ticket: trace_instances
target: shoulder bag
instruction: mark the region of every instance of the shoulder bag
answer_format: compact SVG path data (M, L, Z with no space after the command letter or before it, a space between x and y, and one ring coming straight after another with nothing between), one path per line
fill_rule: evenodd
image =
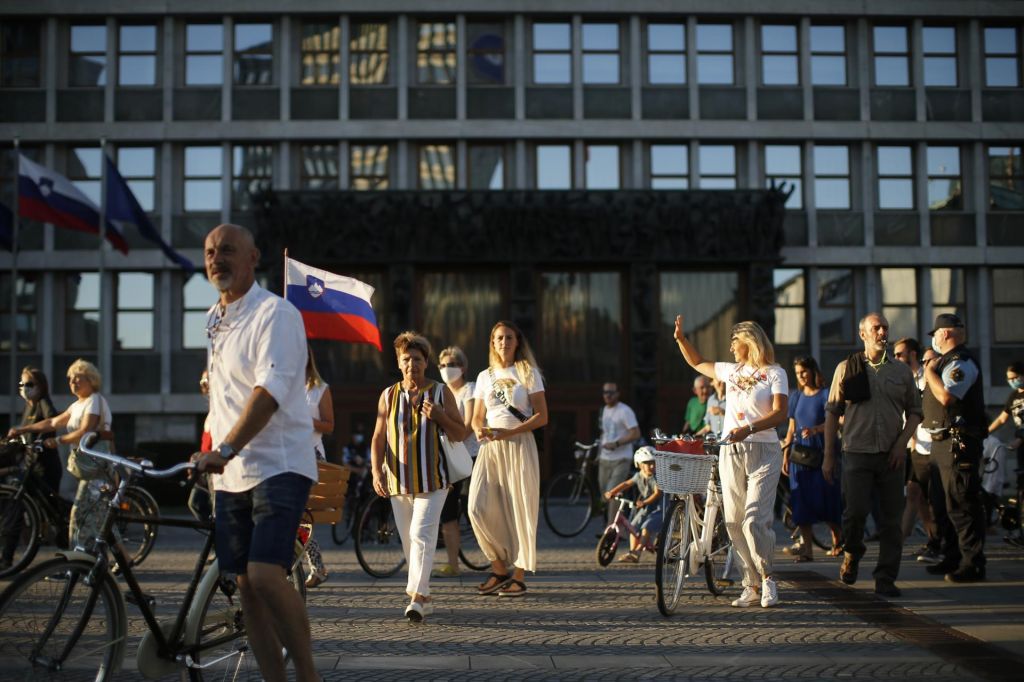
M526 422L528 418L525 414L514 406L504 390L494 390L495 395L511 414L521 422ZM492 391L495 384L496 380L493 368L488 367L488 371L492 386Z
M467 448L463 442L452 441L443 430L439 428L439 437L448 474L449 484L453 484L470 477L473 465L473 461ZM435 403L443 407L443 385L439 384Z
M811 468L821 468L823 460L823 450L814 447L801 444L794 440L790 446L790 450L789 461L804 467ZM794 397L794 408L799 403L800 397L799 388Z

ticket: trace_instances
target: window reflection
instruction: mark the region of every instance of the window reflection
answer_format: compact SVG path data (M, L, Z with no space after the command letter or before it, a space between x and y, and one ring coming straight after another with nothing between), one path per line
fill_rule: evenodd
M802 209L802 170L801 147L797 145L765 145L765 173L767 186L774 184L786 183L788 190L791 186L793 190L785 204L787 208Z
M879 146L877 150L878 176L878 204L880 209L910 209L914 208L913 185L912 156L911 148L903 146Z
M620 172L619 149L618 145L586 145L585 183L586 189L620 189Z
M993 268L992 273L993 310L994 320L994 341L998 343L1024 343L1024 268Z
M367 144L365 145L351 145L350 150L350 164L351 188L357 190L389 189L389 154L390 146L386 144Z
M648 60L648 82L655 85L686 84L686 55L685 51L686 33L685 24L679 23L666 24L652 23L647 26Z
M232 208L236 210L249 210L252 206L252 198L261 192L270 188L273 175L273 147L269 145L238 145L233 148L233 161Z
M620 81L619 52L619 25L611 23L584 23L582 27L582 59L583 83L588 84L615 84Z
M338 189L338 146L333 144L312 144L302 146L300 150L300 186L305 189Z
M353 85L376 85L389 83L389 27L387 23L368 22L353 24L351 28L350 49L350 80Z
M456 175L454 155L454 146L447 144L426 144L419 147L418 169L419 187L423 189L455 189Z
M931 268L930 275L930 281L932 294L933 314L953 313L959 316L963 319L967 319L965 270L961 268Z
M235 24L235 45L234 82L238 85L270 85L273 81L273 29L271 24Z
M505 28L503 24L469 22L467 26L467 81L471 84L480 84L501 85L507 83L505 45Z
M924 27L922 31L924 74L924 85L929 86L942 86L955 87L958 83L957 75L956 42L956 30L952 27Z
M156 151L154 147L122 147L117 149L116 156L118 170L129 186L143 210L150 212L154 210L155 197Z
M154 275L150 273L124 272L117 275L116 349L150 349L154 347Z
M420 22L418 28L417 53L417 82L421 84L450 85L455 83L456 69L456 28L454 22Z
M207 312L218 299L216 290L203 275L198 273L189 279L182 287L182 305L183 311L181 348L205 348L207 343L206 328L206 322Z
M184 210L188 212L197 211L219 211L222 203L221 195L222 151L219 146L191 146L185 148L184 165Z
M301 75L300 84L305 85L335 85L339 83L340 47L340 28L336 22L305 22L302 26L301 51Z
M796 26L790 25L764 25L761 32L762 44L762 82L766 85L794 85L799 84L799 77L797 53L797 33Z
M496 321L505 317L505 307L502 294L503 287L501 275L496 273L476 272L445 272L441 273L425 273L422 278L422 323L420 328L434 345L436 352L449 345L457 345L465 351L468 358L467 379L473 380L478 372L486 368L488 361L488 339L490 330Z
M735 147L731 145L703 145L699 146L699 188L704 189L736 189L736 166Z
M819 209L833 209L846 210L851 208L849 148L844 145L816 145L814 149L815 199L815 207Z
M37 290L35 272L17 275L16 303L17 313L14 317L18 351L31 351L37 347ZM0 275L0 336L0 350L10 351L11 329L11 274L5 273Z
M220 85L223 80L223 26L219 24L188 24L186 30L185 85L191 86Z
M549 189L553 190L568 189L572 188L572 174L571 147L567 145L537 145L536 150L536 180L538 189Z
M1010 27L985 27L984 32L985 70L985 84L990 87L1016 87L1020 84L1017 38L1017 29Z
M841 26L810 26L811 69L811 81L813 85L833 85L842 86L847 84L846 71L845 40L845 28Z
M151 86L156 84L156 58L157 34L155 26L121 26L119 35L118 84L125 85Z
M927 148L927 178L928 205L931 210L962 210L964 206L962 180L960 166L960 148L955 146L929 146Z
M620 375L622 369L622 309L620 275L613 272L549 272L543 274L541 280L541 314L540 337L542 346L539 360L546 380L577 383L598 382Z
M989 146L988 151L989 195L990 207L997 210L1024 210L1024 159L1021 146Z
M499 190L504 188L504 176L505 172L504 155L504 147L497 145L472 145L469 149L469 189L480 189Z
M89 350L97 348L98 340L99 310L99 277L97 273L67 273L65 281L65 348L69 350Z
M823 345L847 345L855 343L857 338L854 308L855 299L854 290L854 275L851 269L841 268L829 269L823 268L818 270L818 320L820 340Z
M875 84L881 86L910 86L909 55L907 28L903 26L876 26L873 31L874 51L874 66Z
M98 25L71 25L70 38L69 85L73 87L89 87L102 86L106 84L106 27Z
M652 189L687 189L689 185L688 148L685 144L651 144L650 149L650 173Z
M571 42L571 31L569 23L534 23L533 28L533 83L538 84L568 84L572 82Z
M880 272L883 313L890 325L890 338L895 339L903 337L916 337L918 328L916 272L914 268L882 268Z
M781 345L805 345L807 340L805 297L806 281L805 270L797 268L780 268L773 271L775 295L775 320L774 343Z
M697 75L699 84L721 84L732 85L734 81L733 46L732 26L727 24L697 24Z
M728 352L732 326L739 320L738 305L739 273L728 271L660 272L660 314L659 349L661 370L660 377L663 382L684 383L692 379L693 373L680 355L673 337L675 317L681 313L684 318L684 330L690 340L707 358L726 359L731 357Z

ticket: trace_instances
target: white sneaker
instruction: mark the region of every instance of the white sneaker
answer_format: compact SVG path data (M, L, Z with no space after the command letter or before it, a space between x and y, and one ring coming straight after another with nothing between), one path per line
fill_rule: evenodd
M778 591L776 582L771 578L765 578L762 583L760 603L763 608L775 606L779 603Z
M433 614L433 606L432 602L423 602L411 601L405 610L404 615L411 622L421 622L427 616Z
M741 594L738 598L731 602L731 606L735 607L744 608L752 606L756 604L761 600L761 596L755 588L751 586L746 586L743 590Z

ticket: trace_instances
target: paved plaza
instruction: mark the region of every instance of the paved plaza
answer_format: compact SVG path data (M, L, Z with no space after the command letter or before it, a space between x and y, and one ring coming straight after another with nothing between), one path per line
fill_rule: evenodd
M712 598L701 581L694 581L674 619L663 618L655 607L653 558L646 556L639 565L598 568L593 558L595 522L583 535L569 540L555 538L542 524L538 574L529 581L529 595L516 601L475 595L479 574L433 581L437 611L421 625L408 624L402 616L404 579L375 580L365 575L357 564L350 542L338 548L321 529L330 580L307 595L317 663L326 680L441 680L800 679L969 681L1024 679L1024 553L1003 543L999 535L989 536L989 582L956 587L925 573L923 564L905 560L899 584L905 597L890 602L873 596L870 575L873 553L862 564L862 579L853 589L837 582L838 560L818 556L814 563L796 564L779 552L776 563L783 603L774 609L737 609L727 606L739 588ZM161 613L172 614L193 561L197 536L189 530L164 529L139 573L146 590L157 598ZM131 653L118 680L140 680ZM136 608L129 606L133 635L144 627Z

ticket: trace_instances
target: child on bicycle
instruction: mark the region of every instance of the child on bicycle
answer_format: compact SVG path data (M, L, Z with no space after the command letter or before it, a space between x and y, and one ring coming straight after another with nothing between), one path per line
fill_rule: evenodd
M639 562L641 547L654 544L652 538L659 533L662 523L662 493L655 479L655 466L654 447L644 446L634 452L634 463L639 470L633 477L618 484L604 494L605 499L610 500L635 486L637 490L637 499L630 523L640 531L640 538L630 536L630 551L618 560L624 563L635 563Z

